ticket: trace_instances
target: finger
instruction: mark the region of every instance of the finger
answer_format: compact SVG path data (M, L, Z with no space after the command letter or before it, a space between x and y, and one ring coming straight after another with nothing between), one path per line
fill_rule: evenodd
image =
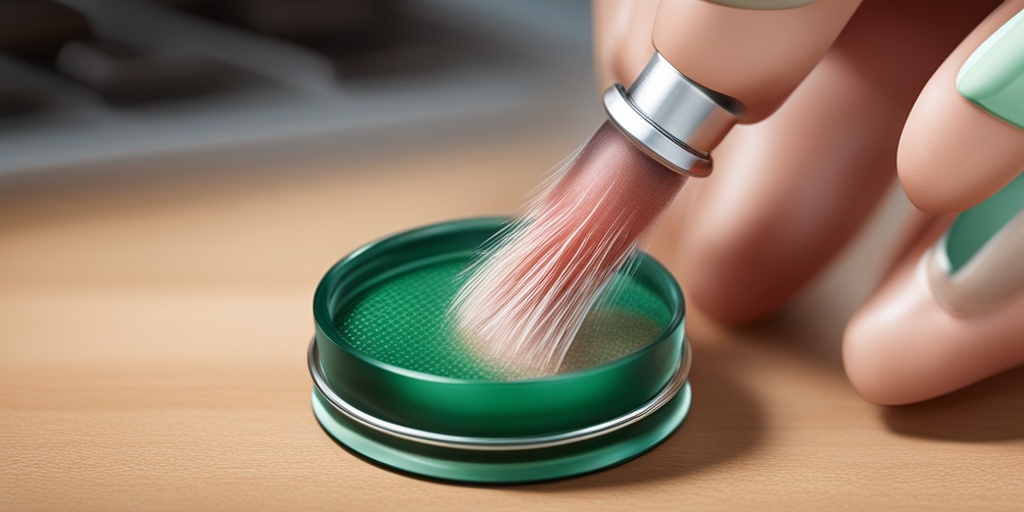
M899 176L908 197L920 209L935 213L962 211L982 201L1010 182L1024 167L1024 130L969 101L958 91L957 77L965 63L980 45L1024 7L1024 0L1012 0L1004 3L979 25L948 57L924 88L906 123L898 151ZM1018 80L1024 72L1024 47L1008 53L1018 62L1007 62L1003 67L1004 73L1016 73ZM1020 90L1016 105L1024 105L1024 90ZM1024 21L1018 17L1018 30L1024 31ZM1023 32L1018 41L1024 42Z
M681 279L689 301L718 320L736 323L758 320L776 312L837 253L858 230L895 177L895 153L900 131L918 91L946 55L993 5L938 6L923 16L918 1L866 2L820 64L773 116L758 124L736 127L716 153L716 171L704 181L692 180L670 215L686 214L684 219L669 218L661 231L664 239L680 234L673 249L662 253Z
M843 358L847 375L857 391L872 402L893 405L921 401L950 392L1024 363L1024 344L1019 342L1024 326L1024 297L1020 292L1024 270L1019 264L1007 268L1004 255L1018 250L1024 236L1024 218L1019 212L1012 220L996 219L1004 226L989 236L987 242L971 256L958 275L931 275L937 255L948 256L947 240L965 216L959 217L951 230L949 217L937 221L927 228L876 291L849 321L843 340ZM1010 281L1017 289L1013 295L1004 294L999 303L982 311L976 307L988 301L976 294L979 288L971 282L990 280L986 292L1006 292L1004 284ZM960 304L969 299L975 307L966 314L953 313L943 304L942 294ZM1011 191L1018 208L1024 204L1024 186ZM1001 272L991 273L996 265ZM952 283L954 289L942 289Z
M794 2L770 0L745 1L725 0L661 0L654 22L653 41L660 54L688 78L704 87L737 100L743 105L743 109L736 112L741 123L748 124L763 120L777 109L820 60L846 26L863 0L823 0Z
M631 84L655 52L651 40L654 18L658 3L658 0L594 0L593 5L594 48L599 90L603 90L615 83Z

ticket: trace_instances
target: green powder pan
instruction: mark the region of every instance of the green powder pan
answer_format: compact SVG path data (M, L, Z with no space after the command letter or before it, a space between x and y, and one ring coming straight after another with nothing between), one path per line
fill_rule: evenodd
M463 346L447 320L446 309L464 277L461 273L477 252L506 222L499 217L450 221L400 233L363 246L333 266L321 281L314 295L315 336L307 355L314 386L312 401L315 416L326 431L345 447L378 464L431 478L480 483L514 483L555 479L591 472L625 462L649 450L669 436L685 418L691 403L689 386L690 348L684 334L685 307L682 293L669 272L649 256L640 255L629 272L616 275L615 293L601 310L592 313L562 366L565 371L551 376L511 380Z

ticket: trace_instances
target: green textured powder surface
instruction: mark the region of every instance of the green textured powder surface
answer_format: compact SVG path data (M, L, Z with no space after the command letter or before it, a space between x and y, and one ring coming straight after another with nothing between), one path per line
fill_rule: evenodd
M463 280L460 274L469 263L469 259L455 258L447 261L423 265L396 276L362 293L335 316L335 322L345 339L356 349L366 355L394 366L439 376L463 379L499 380L503 378L499 369L476 358L454 331L447 317L447 309ZM654 340L671 321L672 313L657 295L630 277L620 274L610 288L613 292L603 306L591 312L564 360L561 371L572 371L607 363L636 351Z

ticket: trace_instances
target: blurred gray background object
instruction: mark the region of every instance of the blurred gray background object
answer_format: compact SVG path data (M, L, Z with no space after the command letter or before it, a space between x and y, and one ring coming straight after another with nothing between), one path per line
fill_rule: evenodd
M0 5L0 67L0 179L84 172L130 163L133 172L150 167L144 164L180 157L232 158L279 152L320 153L334 158L345 152L381 148L422 137L527 128L531 123L592 129L599 113L590 57L589 5L586 1L414 0L63 0L59 2L13 0Z

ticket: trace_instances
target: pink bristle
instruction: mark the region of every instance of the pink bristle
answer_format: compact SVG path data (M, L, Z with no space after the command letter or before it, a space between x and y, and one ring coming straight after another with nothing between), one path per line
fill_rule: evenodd
M451 307L457 329L481 356L508 369L515 375L544 375L556 372L588 311L684 183L686 178L662 166L630 143L612 125L605 123L573 160L569 161L546 189L542 191L517 226L502 235L492 251L477 262Z

